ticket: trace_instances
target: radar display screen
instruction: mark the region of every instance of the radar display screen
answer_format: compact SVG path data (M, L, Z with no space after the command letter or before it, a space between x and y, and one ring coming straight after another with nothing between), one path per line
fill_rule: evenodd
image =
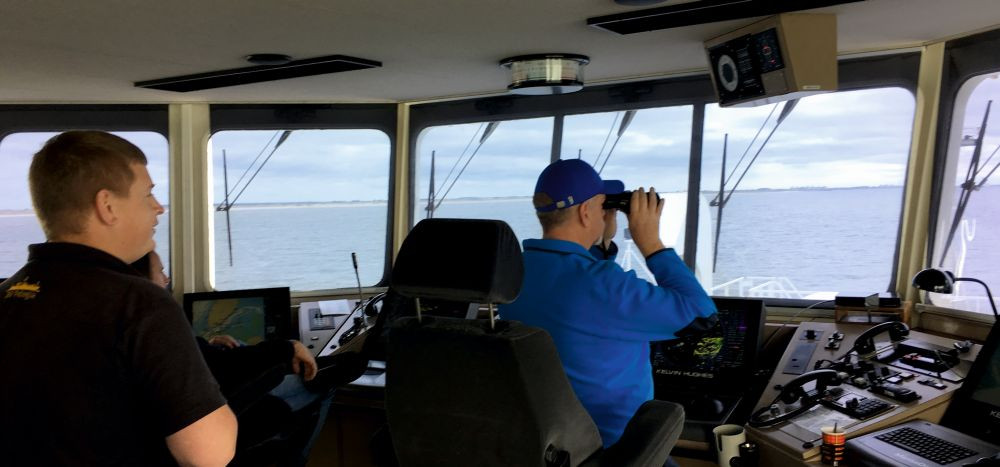
M651 343L651 361L657 383L676 383L682 385L726 381L749 376L756 364L756 357L760 344L760 337L764 320L763 303L759 300L744 299L714 298L718 311L718 321L715 327L705 333L672 340Z

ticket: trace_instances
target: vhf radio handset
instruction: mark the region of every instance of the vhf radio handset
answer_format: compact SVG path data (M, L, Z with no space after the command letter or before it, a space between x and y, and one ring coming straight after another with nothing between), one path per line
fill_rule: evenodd
M906 324L896 321L892 321L879 324L865 331L855 339L852 349L857 352L859 356L865 357L876 353L874 337L883 333L888 333L891 342L896 343L905 340L909 333L909 329Z
M775 387L781 391L771 404L758 410L751 415L748 424L753 427L769 427L791 419L805 412L818 404L820 400L826 395L828 386L837 386L841 384L841 380L836 371L827 369L811 371L801 375L782 385ZM781 413L777 404L778 400L788 405L799 402L799 407L789 412ZM804 386L810 382L815 382L815 388L807 391ZM770 414L769 418L764 418L764 414Z

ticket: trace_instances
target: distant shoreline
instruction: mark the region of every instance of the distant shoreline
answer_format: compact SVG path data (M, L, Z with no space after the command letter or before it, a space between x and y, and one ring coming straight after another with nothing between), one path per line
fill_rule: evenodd
M387 200L378 200L364 201L355 200L351 201L299 202L255 203L242 203L234 206L232 210L291 208L299 207L304 208L349 207L386 206ZM741 193L797 191L836 191L860 189L898 189L903 187L887 185L882 186L832 187L798 187L783 189L762 188L735 191ZM532 196L508 196L504 197L470 197L450 198L445 200L443 204L466 204L492 202L517 202L530 201ZM417 208L420 209L427 204L427 198L419 198L417 202ZM702 190L703 195L716 195L716 190ZM681 190L667 193L683 193Z
M8 209L0 209L0 218L27 217L35 217L33 209L14 210ZM170 210L165 207L165 214Z
M232 211L246 210L292 208L319 208L387 206L387 200L353 200L351 201L290 202L260 203L241 203L234 206ZM828 187L818 187L764 188L736 190L737 193L771 192L816 191L838 191L864 189L898 189L903 187L896 185L883 185L881 186ZM509 202L530 200L531 196L510 196L508 197L470 197L445 199L444 204L463 204L493 202ZM35 216L32 209L15 210L10 209L0 209L0 217L16 217ZM419 210L427 203L427 198L421 198L416 201ZM702 190L702 194L708 196L715 196L718 190Z

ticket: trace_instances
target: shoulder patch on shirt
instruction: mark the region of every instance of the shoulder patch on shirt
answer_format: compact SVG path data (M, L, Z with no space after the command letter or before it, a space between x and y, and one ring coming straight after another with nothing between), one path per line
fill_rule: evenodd
M18 298L27 300L34 299L41 289L40 282L32 283L28 282L27 277L26 279L13 285L7 290L4 299L13 298Z

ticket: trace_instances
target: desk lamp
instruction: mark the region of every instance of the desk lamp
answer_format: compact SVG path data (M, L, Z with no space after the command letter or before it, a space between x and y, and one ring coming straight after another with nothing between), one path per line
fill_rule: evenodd
M928 268L920 271L913 277L912 284L916 289L937 293L949 294L953 293L953 283L957 281L967 281L979 283L985 288L988 298L994 314L995 318L999 317L996 305L989 288L985 283L977 279L971 278L956 278L952 272L935 268Z

